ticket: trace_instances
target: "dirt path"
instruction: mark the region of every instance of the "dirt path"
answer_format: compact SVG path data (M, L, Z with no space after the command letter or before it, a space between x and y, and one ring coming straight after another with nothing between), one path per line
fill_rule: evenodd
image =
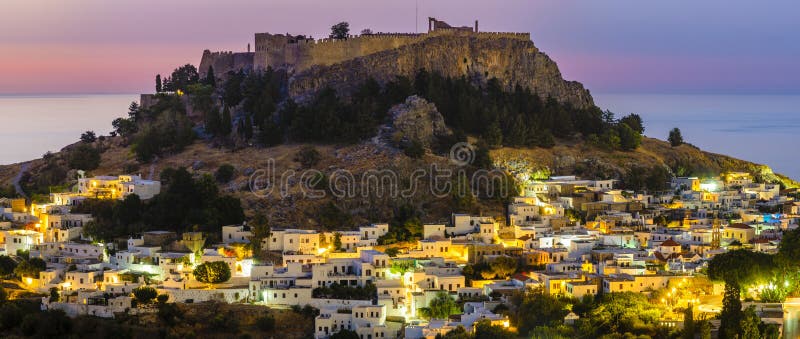
M18 174L14 177L13 182L14 187L17 193L23 197L28 198L24 191L23 190L20 184L20 181L23 174L27 169L28 167L28 163L23 163L20 167Z

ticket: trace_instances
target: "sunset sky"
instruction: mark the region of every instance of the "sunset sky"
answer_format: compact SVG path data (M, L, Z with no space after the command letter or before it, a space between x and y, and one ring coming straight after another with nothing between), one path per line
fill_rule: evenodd
M800 64L800 5L795 1L687 1L595 0L509 1L419 0L419 31L427 28L425 17L433 16L455 25L470 25L478 18L481 30L531 32L535 44L557 61L566 78L581 81L594 92L799 94ZM0 6L0 94L71 93L135 93L152 91L155 73L168 73L176 66L186 63L198 64L203 49L244 51L256 32L292 33L324 37L335 22L349 21L353 32L369 27L375 31L415 32L415 1L338 0L334 1L280 0L174 0L170 1L142 0L3 0Z

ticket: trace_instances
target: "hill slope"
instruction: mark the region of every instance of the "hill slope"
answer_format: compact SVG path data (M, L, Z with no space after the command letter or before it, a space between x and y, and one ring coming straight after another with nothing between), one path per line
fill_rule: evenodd
M307 228L328 227L321 220L331 205L350 215L347 224L354 225L391 220L396 211L405 204L410 204L423 222L436 222L446 220L450 213L458 209L450 196L435 197L426 188L430 181L426 178L420 179L419 189L410 198L369 195L338 199L329 194L322 198L310 198L303 193L299 178L304 168L294 159L299 150L309 145L295 144L266 148L249 147L238 150L211 147L203 142L195 142L182 153L167 156L151 164L141 166L137 172L148 178L152 172L155 180L164 168L186 167L195 174L212 173L222 164L232 164L236 169L235 178L229 183L221 185L221 190L231 193L242 200L243 206L248 216L260 211L269 216L274 225ZM640 148L632 152L609 152L583 142L560 142L554 148L497 149L490 152L496 165L517 173L546 169L553 175L577 174L589 178L593 177L621 179L623 187L633 167L649 169L662 166L673 173L681 168L694 174L714 174L726 171L749 171L761 180L779 182L786 186L797 187L799 183L773 172L769 167L722 155L702 151L688 145L672 148L667 142L645 137ZM347 170L359 179L367 170L388 169L398 174L401 189L409 185L403 178L410 178L416 169L427 169L433 163L442 168L457 169L446 156L429 154L420 159L409 158L397 150L370 141L348 146L313 145L322 156L315 168L327 176L337 170ZM96 175L109 175L123 173L135 162L129 148L122 146L118 138L109 138L102 142L103 151L101 166L89 174ZM268 170L272 161L278 182L282 174L295 173L295 177L286 180L286 194L282 195L276 190L268 197L251 191L254 176L263 175L259 170ZM503 206L499 201L482 199L463 212L502 216ZM0 166L0 183L9 184L18 173L20 164ZM30 173L35 176L46 165L43 159L28 162Z

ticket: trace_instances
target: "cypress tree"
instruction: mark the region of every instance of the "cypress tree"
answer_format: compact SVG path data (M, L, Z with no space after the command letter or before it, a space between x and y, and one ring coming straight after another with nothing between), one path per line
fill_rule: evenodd
M283 136L281 128L273 121L272 117L267 117L262 124L260 131L260 141L266 146L273 146L281 144L283 140Z
M205 125L206 132L214 136L218 136L220 134L221 126L222 122L220 118L220 114L218 109L214 108L206 114Z
M245 122L246 118L243 118L239 120L237 124L237 134L244 140L246 140L245 131Z
M246 116L244 120L245 120L244 131L245 140L250 140L253 136L253 124L252 120L250 116Z
M209 85L213 88L216 88L216 81L213 66L209 66L209 67L205 81L205 83Z
M230 110L228 106L225 106L223 110L222 116L221 127L220 129L221 135L226 136L230 135L232 131L232 122L231 117Z
M157 74L156 79L156 93L161 93L162 91L162 82L160 74Z

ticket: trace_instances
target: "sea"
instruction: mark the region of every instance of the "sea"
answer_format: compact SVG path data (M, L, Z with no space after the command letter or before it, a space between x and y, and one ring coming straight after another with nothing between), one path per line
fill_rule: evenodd
M800 95L703 95L651 94L593 94L595 104L604 109L611 110L618 117L631 113L637 113L642 117L645 127L645 136L666 140L671 129L676 127L681 130L684 141L707 151L731 156L745 160L770 166L774 172L783 174L800 181Z
M699 95L655 94L593 93L596 105L610 110L620 117L629 113L637 113L644 119L646 136L666 140L670 129L677 127L681 130L684 140L705 150L768 165L776 172L800 179L800 95ZM106 135L112 130L111 121L116 118L126 116L129 103L138 100L138 94L87 94L78 95L0 95L0 164L10 164L37 158L49 151L55 151L78 140L81 133L91 129L99 135Z

